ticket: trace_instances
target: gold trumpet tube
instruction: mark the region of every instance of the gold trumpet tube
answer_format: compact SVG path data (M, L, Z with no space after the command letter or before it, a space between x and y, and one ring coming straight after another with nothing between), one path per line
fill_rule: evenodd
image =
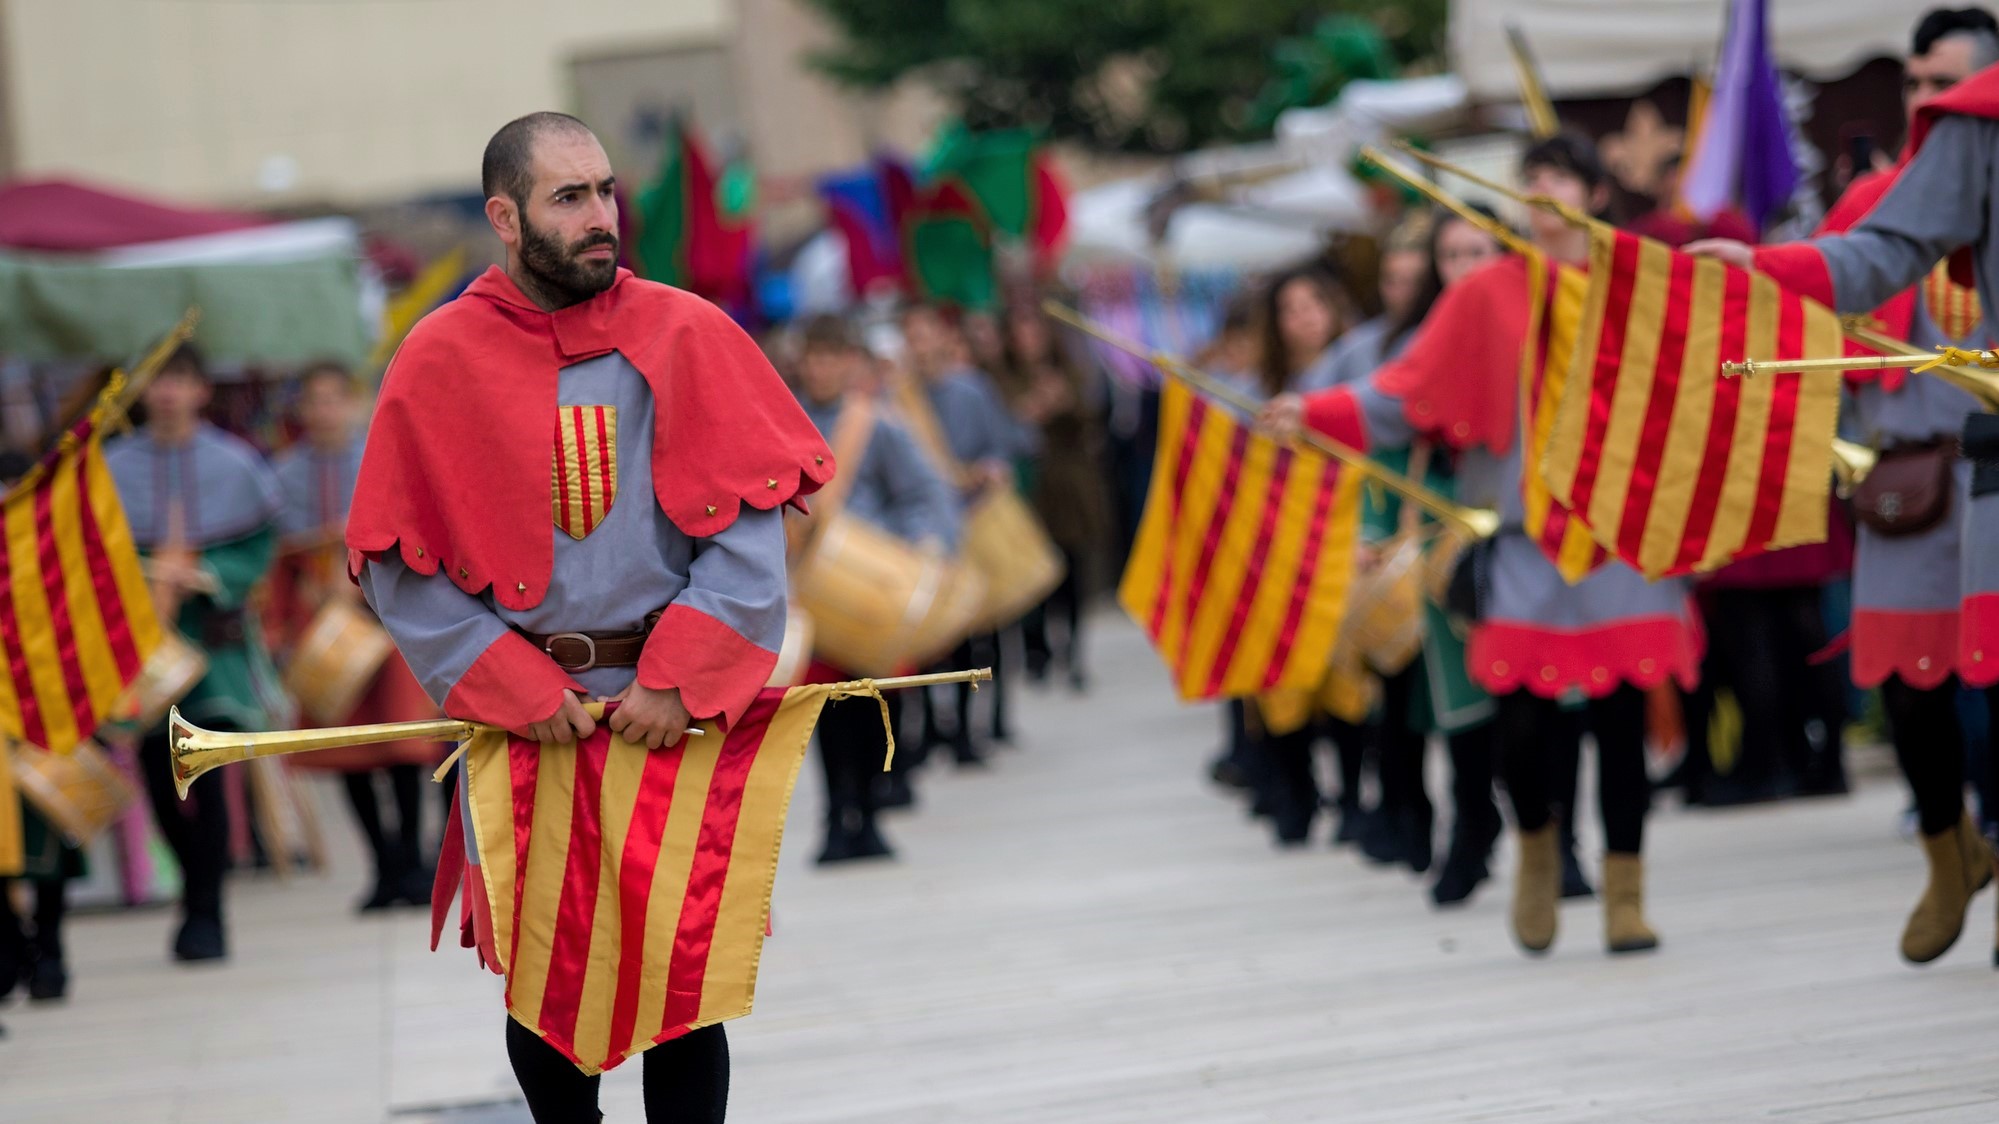
M176 790L184 800L193 781L214 768L256 758L405 740L450 742L465 740L495 727L463 720L443 719L269 732L225 732L206 730L186 721L174 707L169 716L170 753ZM847 682L828 685L834 693L865 693L870 687L878 691L956 683L979 683L992 679L990 667L961 671Z
M1923 372L1939 378L1970 393L1987 412L1999 412L1999 370L1999 352L1985 350L1956 352L1979 365L1974 367L1952 362L1939 362L1939 352L1924 351L1857 321L1848 320L1844 328L1847 338L1884 353L1883 359L1916 361L1911 365L1932 364Z
M1872 448L1836 437L1832 444L1832 467L1841 497L1849 496L1856 487L1864 482L1878 461L1878 452Z
M1463 506L1341 443L1308 431L1299 436L1298 441L1369 477L1392 492L1474 538L1491 538L1500 528L1500 516L1494 511ZM1048 300L1042 305L1046 314L1107 344L1148 361L1168 375L1188 383L1204 395L1254 415L1265 403L1238 390L1173 356L1148 350L1141 344L1102 327L1059 302Z

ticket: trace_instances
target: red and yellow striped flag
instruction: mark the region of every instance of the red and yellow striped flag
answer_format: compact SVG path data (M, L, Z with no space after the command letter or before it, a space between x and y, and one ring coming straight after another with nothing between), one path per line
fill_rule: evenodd
M0 730L56 753L67 753L108 718L162 637L126 518L104 456L96 412L64 436L56 449L0 501L5 533L0 538L0 654L6 669L0 676Z
M1525 533L1537 543L1569 583L1579 582L1603 563L1608 556L1583 523L1553 497L1537 466L1542 463L1568 390L1576 334L1584 310L1589 281L1581 271L1555 263L1536 253L1530 253L1527 260L1530 295L1529 331L1522 358L1520 415L1523 464L1521 479Z
M601 1073L649 1047L702 1027L750 1013L786 811L809 738L834 685L809 685L763 692L729 732L688 738L677 748L649 751L614 738L605 724L581 744L536 744L498 730L476 736L466 751L467 792L474 856L471 911L481 946L505 976L508 1011L589 1074Z
M1136 542L1120 586L1120 603L1147 632L1166 660L1182 699L1244 696L1274 688L1317 688L1325 677L1345 608L1359 523L1361 474L1314 450L1281 447L1251 430L1228 411L1199 398L1182 380L1169 379L1162 388L1158 443L1153 480Z
M1587 306L1574 331L1570 389L1539 468L1556 500L1566 504L1616 556L1653 578L1704 570L1765 551L1824 540L1840 381L1791 373L1722 376L1719 364L1729 360L1834 357L1845 354L1837 315L1763 276L1691 256L1603 224L1593 223Z

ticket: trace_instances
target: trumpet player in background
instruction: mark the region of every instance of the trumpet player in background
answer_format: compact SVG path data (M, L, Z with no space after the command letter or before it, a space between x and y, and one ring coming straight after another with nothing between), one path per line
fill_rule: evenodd
M319 363L302 372L296 413L303 430L300 440L274 458L273 468L283 493L281 551L273 580L273 613L296 675L305 655L335 665L361 657L359 653L301 651L308 644L345 642L351 634L343 628L312 629L321 614L345 608L368 614L357 587L346 578L343 537L363 450L363 396L353 375L337 363ZM396 905L429 906L432 873L421 842L422 765L438 757L438 746L416 740L324 751L299 757L297 767L340 771L352 813L374 860L374 885L356 907L363 913ZM438 716L436 710L399 655L390 650L352 713L338 716L312 715L308 706L306 717L342 725L414 721ZM377 786L381 779L388 780L396 809L393 825L385 823Z
M146 561L155 606L163 620L206 657L207 673L178 704L183 715L215 730L266 729L285 704L249 594L266 575L276 554L280 494L274 474L253 447L202 420L213 389L200 355L189 345L170 356L143 394L144 423L136 433L107 444L106 457L139 550ZM173 956L183 962L222 960L227 954L223 909L223 877L227 866L230 822L222 777L207 777L194 783L186 804L176 797L167 728L163 722L144 734L139 754L158 825L182 869L182 922L172 945Z

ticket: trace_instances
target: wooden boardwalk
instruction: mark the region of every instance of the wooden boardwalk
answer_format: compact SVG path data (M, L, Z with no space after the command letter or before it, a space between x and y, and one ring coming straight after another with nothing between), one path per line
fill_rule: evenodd
M1458 912L1432 912L1417 883L1323 846L1281 854L1201 777L1219 729L1210 711L1174 708L1157 665L1130 628L1103 618L1094 695L1017 693L1021 745L986 775L926 775L920 813L889 821L899 863L826 873L813 870L819 782L810 770L800 786L755 1015L730 1027L736 1069L731 1119L746 1124L1240 1124L1311 1121L1999 1121L1999 974L1991 966L1994 894L1981 895L1961 946L1923 971L1898 963L1895 938L1922 879L1919 853L1896 835L1900 785L1873 768L1857 798L1725 813L1664 811L1653 820L1653 917L1666 943L1656 956L1611 960L1602 953L1595 905L1568 905L1554 955L1532 962L1513 950L1505 929L1505 878ZM155 911L78 918L71 937L75 998L61 1009L0 1011L0 1122L523 1121L504 1061L498 984L459 951L429 954L420 919L356 920L346 908L359 889L358 861L349 849L336 876L290 883L239 882L232 899L236 959L218 970L173 969L163 959L170 918ZM603 1102L612 1122L637 1122L638 1065L609 1075Z

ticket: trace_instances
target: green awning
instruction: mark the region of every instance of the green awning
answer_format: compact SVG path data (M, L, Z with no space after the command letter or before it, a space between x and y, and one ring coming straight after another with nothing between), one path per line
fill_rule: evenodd
M357 365L369 355L370 334L361 314L358 263L351 258L328 257L281 263L229 263L143 267L120 267L0 254L0 355L30 360L91 359L120 363L143 351L192 304L203 310L195 342L212 362L227 364L295 365L323 357Z

